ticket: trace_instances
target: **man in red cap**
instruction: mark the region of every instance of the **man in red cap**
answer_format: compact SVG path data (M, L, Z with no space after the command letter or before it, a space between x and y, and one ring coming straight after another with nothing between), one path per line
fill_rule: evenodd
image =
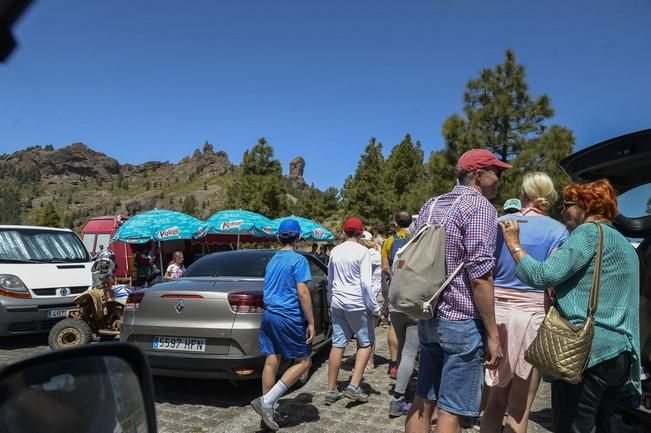
M361 219L352 216L345 221L343 229L347 240L336 247L331 252L328 267L328 293L331 309L332 331L332 346L329 358L328 371L328 387L325 398L327 404L332 404L343 396L356 401L364 402L368 401L368 396L360 387L364 370L371 354L374 341L374 316L380 317L380 310L372 286L372 265L369 250L357 241L364 231ZM349 384L343 393L337 389L337 379L344 351L353 334L357 337L358 350L355 359L355 367Z
M497 211L489 201L496 196L501 174L511 166L485 149L474 149L466 152L459 158L456 169L457 184L450 192L430 199L421 207L415 230L426 224L443 224L447 237L445 252L446 266L449 273L463 263L463 269L442 292L433 319L419 321L420 353L420 365L415 399L407 418L406 433L430 432L430 420L434 411L438 405L438 430L442 433L460 432L462 417L479 417L484 368L495 369L503 356L495 318L492 274L497 230Z

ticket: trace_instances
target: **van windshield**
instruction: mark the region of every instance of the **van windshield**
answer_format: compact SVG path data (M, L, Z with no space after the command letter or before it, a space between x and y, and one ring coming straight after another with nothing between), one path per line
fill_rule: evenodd
M49 230L34 228L9 228L0 230L0 263L53 263L86 262L90 261L88 253L80 239L72 232Z

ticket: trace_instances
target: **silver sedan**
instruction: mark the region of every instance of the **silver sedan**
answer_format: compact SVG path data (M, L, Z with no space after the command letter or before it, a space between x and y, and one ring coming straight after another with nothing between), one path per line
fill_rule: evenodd
M258 335L263 309L263 287L265 267L276 250L241 250L210 254L201 258L191 265L181 279L156 285L129 295L121 328L120 340L138 345L147 355L154 375L197 378L212 378L236 380L260 378L265 357L259 352ZM323 263L306 253L313 279L309 284L313 304L316 335L313 344L313 353L330 342L330 320L327 302L327 269Z

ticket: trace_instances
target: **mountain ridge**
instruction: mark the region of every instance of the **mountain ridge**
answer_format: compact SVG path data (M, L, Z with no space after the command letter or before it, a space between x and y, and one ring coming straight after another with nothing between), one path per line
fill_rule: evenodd
M177 163L166 161L147 161L140 164L121 163L116 159L95 150L83 143L75 143L56 149L51 146L33 146L7 154L0 155L0 187L4 192L4 202L10 205L0 212L0 219L5 223L35 224L43 219L44 213L51 213L55 221L58 216L61 226L69 227L78 231L89 218L102 215L131 214L154 208L164 208L184 211L204 219L223 206L225 199L225 188L237 173L239 166L232 164L227 153L221 150L215 151L213 145L206 141L201 148L196 149ZM303 177L304 159L297 156L290 165L290 174L286 177L288 184L300 189L306 185ZM10 221L17 211L19 221Z

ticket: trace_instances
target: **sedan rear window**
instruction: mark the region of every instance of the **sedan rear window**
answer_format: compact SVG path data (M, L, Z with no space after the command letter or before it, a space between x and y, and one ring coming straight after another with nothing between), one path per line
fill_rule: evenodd
M264 278L265 267L276 251L252 251L239 251L216 253L203 257L191 265L184 274L183 277L234 277L257 278Z

